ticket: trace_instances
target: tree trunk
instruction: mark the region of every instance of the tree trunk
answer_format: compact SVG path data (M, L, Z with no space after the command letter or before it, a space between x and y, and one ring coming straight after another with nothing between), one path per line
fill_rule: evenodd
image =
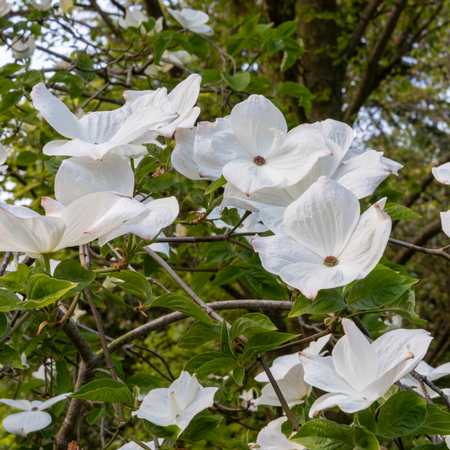
M342 120L342 86L341 71L339 66L333 65L333 59L332 54L336 54L337 48L337 36L338 32L336 22L332 19L314 18L310 21L308 17L316 11L322 14L336 14L336 0L299 0L299 34L305 43L306 52L299 61L297 67L299 75L298 82L307 87L317 97L312 102L312 106L309 116L309 121L314 122L331 118L337 120Z

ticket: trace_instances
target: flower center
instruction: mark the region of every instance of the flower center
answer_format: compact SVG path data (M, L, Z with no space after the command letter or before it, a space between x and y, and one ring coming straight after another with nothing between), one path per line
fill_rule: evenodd
M338 259L334 256L327 256L324 260L324 265L326 265L328 267L333 267L337 265L338 263Z
M38 407L34 407L33 406L32 411L38 411Z
M253 160L253 161L256 165L260 166L264 165L266 161L265 161L264 157L260 156L256 156Z

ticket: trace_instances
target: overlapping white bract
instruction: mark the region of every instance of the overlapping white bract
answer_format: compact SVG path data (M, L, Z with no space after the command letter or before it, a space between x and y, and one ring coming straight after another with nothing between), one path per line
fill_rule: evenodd
M9 13L10 12L13 5L5 0L0 0L0 17L2 17Z
M118 448L117 450L139 450L143 448L138 444L134 442L130 442ZM143 442L144 444L152 450L155 450L155 443L152 441L148 442ZM158 442L160 446L161 446L164 440L165 439L158 439Z
M342 319L345 334L335 346L331 356L322 357L300 352L300 359L305 371L305 380L310 384L329 393L319 398L313 405L310 411L310 416L314 417L320 411L337 406L344 412L353 413L367 408L384 394L395 383L416 367L425 355L432 339L426 330L396 330L387 333L371 343L350 319Z
M30 58L36 48L36 45L32 35L30 33L24 40L24 37L15 36L12 41L11 48L14 58L18 60Z
M307 175L319 158L332 154L332 150L335 145L331 140L327 139L317 130L311 127L299 126L288 132L286 122L281 112L267 99L260 95L251 95L248 99L234 107L230 115L213 123L203 122L198 123L194 147L194 157L199 169L199 177L218 178L222 175L231 183L248 195L265 188L275 187L280 188L291 186Z
M59 402L67 398L72 393L65 393L52 398L44 402L35 400L31 402L24 400L0 399L0 402L25 412L17 413L8 416L3 420L2 424L6 431L10 433L26 437L28 433L41 430L48 426L52 422L52 418L50 414L44 411Z
M304 369L300 361L298 352L296 353L276 358L270 370L274 377L285 399L290 407L304 402L311 392L312 386L304 380ZM251 402L254 407L261 405L281 406L277 395L265 372L261 372L255 379L256 381L269 383L262 389L262 396ZM329 340L331 335L320 338L303 351L308 354L318 355Z
M268 450L301 450L306 449L304 446L290 441L288 439L282 431L282 424L287 421L287 418L283 416L271 422L259 432L256 444L249 443L249 449Z
M132 415L149 421L156 425L162 426L177 425L181 432L187 427L195 415L207 408L212 406L214 401L214 396L218 389L211 387L204 388L199 384L195 375L191 377L188 373L183 371L178 379L173 382L169 388L163 388L151 390L144 398L142 403L139 409L132 413Z
M372 206L360 216L360 208L358 200L355 195L328 177L322 177L297 200L285 209L284 216L280 217L279 208L266 208L261 211L261 220L276 236L264 237L255 236L253 240L254 248L260 255L263 267L270 272L277 274L288 284L297 288L308 298L314 299L320 289L327 289L345 285L357 279L362 279L376 266L386 247L391 229L391 219L383 210L386 199L381 200Z
M50 9L51 7L51 1L53 0L39 0L41 1L32 0L31 3L34 8L40 11L44 11Z
M105 112L95 112L84 115L80 120L59 100L48 91L44 84L40 83L35 86L30 94L34 105L54 129L62 135L71 139L70 141L62 140L50 141L44 148L44 153L48 155L83 156L88 156L94 159L101 159L108 153L112 151L117 154L132 157L141 156L147 152L146 148L141 145L143 136L150 131L155 132L163 126L177 119L180 115L173 111L168 112L162 111L159 107L151 106L133 112L129 105L125 105L117 110Z
M180 11L168 8L168 10L173 17L182 25L182 27L197 33L202 34L209 36L214 34L214 30L210 26L205 23L209 21L209 15L202 11L194 10L190 8L184 8Z

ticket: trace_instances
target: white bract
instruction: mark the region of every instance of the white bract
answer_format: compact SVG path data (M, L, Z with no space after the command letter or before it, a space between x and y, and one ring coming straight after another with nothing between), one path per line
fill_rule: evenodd
M432 168L432 173L437 180L441 183L446 185L450 185L450 162L437 167Z
M214 30L210 26L205 23L209 21L209 15L202 11L195 10L188 8L184 8L180 11L168 8L168 10L173 17L182 25L182 27L197 33L202 34L209 36L214 34Z
M42 216L26 207L8 205L0 201L0 224L2 231L0 235L0 251L26 252L31 258L36 258L40 255L52 253L61 249L85 244L116 228L125 221L133 218L142 213L145 207L138 202L131 202L128 198L109 192L100 192L80 198L64 209L56 201L44 196L42 200L42 205L46 211L46 216Z
M147 20L145 16L140 9L136 8L126 8L125 18L121 17L120 16L119 23L120 26L126 29L130 27L138 28L141 24ZM143 31L145 33L145 27Z
M134 442L130 442L118 448L117 450L140 450L143 448ZM155 445L153 441L149 441L151 442L143 442L144 444L152 450L155 450ZM158 439L158 442L160 446L161 446L164 441L164 439Z
M155 91L125 91L123 95L128 105L134 114L139 114L143 111L153 108L157 108L168 114L174 112L178 115L177 118L169 123L161 123L158 128L158 134L170 138L177 129L192 129L200 113L200 108L195 106L200 92L201 76L197 74L191 74L187 79L180 83L167 95L167 88L160 88ZM146 136L147 141L155 137L155 133L147 133Z
M59 0L59 6L62 11L67 14L71 12L72 11L74 7L74 3L73 0Z
M44 11L50 9L52 0L39 0L41 1L32 0L31 3L34 8L40 11Z
M132 169L120 156L113 154L107 154L102 161L97 161L90 158L76 157L64 160L61 165L55 179L55 196L57 201L53 203L58 210L65 211L64 207L71 208L73 204L80 201L88 195L93 195L100 192L109 191L128 198L124 200L132 206L140 208L141 212L106 232L99 239L99 245L103 246L108 241L127 233L131 233L149 241L156 237L163 228L173 223L179 212L179 206L175 197L169 197L154 200L150 198L142 203L132 198L134 191L134 174Z
M11 46L11 48L14 58L18 60L21 59L25 59L30 58L36 48L35 42L31 33L25 40L21 37L17 36L14 37Z
M426 330L410 330L400 329L385 334L370 344L366 337L350 319L343 319L342 323L346 335L340 339L334 348L332 356L322 357L304 353L300 353L300 359L305 370L305 380L311 385L329 393L319 398L313 405L310 411L310 417L314 417L320 411L337 406L346 413L353 413L367 408L387 392L394 382L399 380L416 367L425 355L432 339Z
M281 391L289 406L293 406L303 402L310 395L312 388L304 379L304 371L299 358L299 352L293 354L280 357L275 359L273 365L270 369ZM262 389L262 395L251 404L255 406L262 405L281 406L275 391L266 373L262 371L255 379L256 381L269 383ZM331 335L320 338L317 342L313 342L303 353L318 355L331 337Z
M132 413L132 415L149 421L156 425L165 427L171 425L177 425L181 432L187 427L196 414L208 408L213 406L214 396L218 389L214 387L203 388L199 383L195 375L191 377L188 373L183 371L178 379L173 382L169 388L161 388L150 391L145 397L139 409Z
M13 5L5 0L0 0L0 17L2 17L9 13L10 12Z
M151 64L145 68L144 73L148 76L155 78L159 78L160 75L165 73L172 69L175 65L184 67L188 65L197 60L197 57L184 50L170 52L165 50L161 58L168 61L164 61L160 60L157 64ZM153 54L151 58L153 59Z
M173 112L164 112L158 107L143 108L135 113L127 104L113 111L95 112L84 115L80 120L58 99L51 94L44 84L40 83L35 86L30 94L35 108L40 111L49 124L60 134L73 140L57 140L47 143L42 151L48 155L87 156L97 160L102 158L111 151L124 156L137 157L147 153L146 147L142 146L140 138L149 131L156 131L160 124L167 124L178 118L178 114Z
M52 418L50 414L44 411L59 402L67 398L72 393L65 393L50 399L44 402L35 400L35 401L30 402L26 400L20 400L0 399L0 402L25 412L17 413L8 416L3 420L2 424L5 430L10 433L26 437L28 433L41 430L51 424Z
M262 238L256 235L253 239L254 248L260 255L263 267L270 272L279 275L284 282L300 290L307 298L314 299L320 289L327 289L345 285L355 280L364 278L378 263L386 247L391 229L391 219L383 210L386 199L381 200L372 206L360 216L360 205L355 195L334 181L326 177L322 177L297 200L286 208L284 215L280 217L278 208L264 208L261 213L262 222L276 235Z
M200 177L219 178L223 174L226 180L234 185L248 196L264 188L275 187L280 189L293 185L307 175L319 158L332 154L332 149L336 144L322 135L319 131L311 127L299 126L288 132L286 122L281 111L276 108L271 101L260 95L251 95L248 99L234 107L230 116L218 119L214 123L200 122L197 126L194 148L194 154Z
M55 374L56 370L56 365L54 361L48 358L45 362L46 368L43 364L39 366L38 370L32 373L31 375L35 378L40 380L45 381L45 379L50 379L50 373ZM46 369L47 366L47 371Z
M282 431L282 424L287 421L287 417L283 416L271 422L258 433L256 444L249 443L249 449L268 450L302 450L306 448L299 444L289 441Z
M307 127L311 127L319 131L323 136L336 144L332 148L332 154L319 159L311 170L297 183L284 189L270 188L263 189L249 196L230 183L226 185L222 207L229 206L235 206L254 211L258 211L268 206L286 207L301 196L310 186L322 176L328 176L352 192L360 199L372 194L381 182L392 173L396 175L403 166L382 156L382 153L371 150L358 154L352 154L349 149L353 139L353 130L347 124L330 119L309 125L301 125ZM347 159L350 153L351 158ZM284 213L280 209L280 214Z
M244 389L239 397L242 401L240 403L242 407L249 410L250 411L254 412L258 410L257 406L252 405L252 401L254 400L254 396L253 395L254 391L252 387L249 391L248 391Z
M7 169L8 165L5 165L5 163L7 159L7 152L5 147L0 143L0 172L4 172Z
M299 353L297 351L296 353L279 357L274 360L270 370L275 380L282 380L293 366L301 364L299 357ZM303 352L308 354L319 355L323 348L328 342L331 337L331 334L320 338L316 342L312 342ZM263 371L255 377L255 381L268 383L269 379L265 371Z
M434 381L440 378L450 375L450 363L447 363L435 368L432 367L424 361L421 361L414 370L421 375L426 376L427 380ZM404 379L401 380L402 383L410 387L423 396L423 391L421 386L419 382L411 375L407 375ZM438 398L440 395L425 384L425 387L430 398ZM450 396L450 388L441 389L445 395Z

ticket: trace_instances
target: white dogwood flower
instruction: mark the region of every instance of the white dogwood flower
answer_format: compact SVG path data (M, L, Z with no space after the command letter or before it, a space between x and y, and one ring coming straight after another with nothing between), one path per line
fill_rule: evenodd
M260 95L251 95L248 99L234 107L230 116L220 119L213 123L201 122L197 125L197 134L195 138L194 153L201 177L218 178L222 175L248 196L264 188L275 187L281 189L295 184L308 174L320 157L331 155L335 143L325 137L317 130L311 127L299 126L288 132L285 118L279 109L275 107L271 101Z
M64 13L69 14L74 8L74 4L73 0L59 0L59 7L63 12Z
M432 173L437 180L441 183L446 185L450 185L450 162L440 166L432 168Z
M283 416L271 422L258 433L256 444L249 443L249 449L268 450L306 450L306 448L299 444L289 441L289 440L282 431L282 424L287 421L287 417Z
M44 411L59 402L66 398L72 393L68 393L59 395L44 402L35 400L35 401L30 402L26 400L20 400L0 399L0 402L25 412L17 413L8 416L3 420L2 424L5 430L10 433L26 437L28 433L41 430L51 424L52 418L50 414Z
M47 143L43 150L44 154L51 155L82 156L88 156L94 159L101 159L108 153L112 151L121 155L133 157L141 156L148 151L141 144L140 138L150 130L155 131L160 125L169 123L178 118L178 114L173 112L164 112L158 107L143 108L135 112L127 105L113 111L95 112L84 115L80 120L58 99L49 92L44 84L40 83L35 86L30 94L35 108L40 111L49 124L60 134L73 140L57 140Z
M31 3L34 8L40 11L44 11L50 9L52 0L43 0L35 1L37 0L32 0Z
M116 228L126 220L134 218L145 210L145 206L137 202L131 202L128 198L109 192L102 192L84 196L62 210L58 208L59 203L47 197L42 198L42 205L48 215L42 216L27 207L15 206L0 202L0 224L2 231L0 235L0 251L26 252L32 258L51 253L64 248L85 244Z
M141 212L110 229L98 238L101 246L110 240L127 233L131 233L150 241L160 233L161 229L173 223L179 213L179 206L175 196L158 199L149 198L142 202L132 198L134 193L134 174L132 169L122 157L114 154L107 154L102 161L94 160L90 158L76 157L64 160L61 165L55 179L55 193L56 201L52 201L52 207L63 212L67 209L71 208L74 203L79 202L86 196L101 192L113 192L126 198L128 204L141 207Z
M0 17L2 17L9 13L10 12L13 5L5 0L0 0Z
M21 59L26 59L31 57L36 48L35 42L31 33L24 41L23 37L15 36L12 41L11 48L14 58L18 60Z
M210 36L214 34L214 30L210 26L205 23L209 21L209 15L202 11L195 10L188 8L184 8L180 11L168 8L168 10L173 17L182 25L182 27L197 33L207 35L205 36Z
M192 129L200 113L200 107L194 106L197 101L200 92L201 76L197 74L191 74L188 78L179 84L167 95L167 88L160 88L154 91L145 90L143 91L125 91L123 95L128 105L134 114L138 114L150 108L159 108L166 113L174 112L178 115L177 119L167 124L161 123L157 133L166 137L171 137L177 129ZM151 134L146 134L147 141L155 137L155 133Z
M332 147L332 155L322 157L315 164L308 174L297 183L284 189L270 188L263 189L248 196L230 182L226 185L222 207L233 206L244 208L253 211L258 211L269 206L277 206L283 209L300 197L310 186L322 176L328 176L352 192L360 199L372 194L381 182L392 173L397 175L402 166L394 161L384 158L382 153L371 150L358 154L354 154L350 159L346 159L350 152L349 148L353 139L353 130L347 124L330 119L309 125L301 125L317 129L326 138L337 144ZM284 213L280 209L280 214Z
M46 368L42 363L39 367L37 371L34 372L33 371L31 375L36 379L44 381L47 377L48 380L50 377L49 373L55 374L56 370L56 366L55 362L51 359L47 359L45 362L46 367L47 365L47 371Z
M121 17L120 16L119 23L120 26L126 29L129 27L139 28L141 24L147 20L145 16L140 9L136 8L126 8L125 18Z
M386 199L381 200L372 206L360 216L360 205L355 195L334 181L326 177L322 177L297 200L286 208L284 215L280 217L278 208L264 208L261 213L262 222L276 235L262 238L256 235L253 239L254 248L260 255L263 267L270 272L279 275L284 282L298 289L308 298L314 299L320 289L327 289L345 285L355 280L364 278L378 263L388 242L392 220L383 210Z
M421 375L426 377L430 381L434 381L440 378L450 375L450 363L443 364L435 369L424 361L421 361L414 370ZM423 395L423 391L421 386L419 382L413 376L408 374L406 377L401 380L402 384L406 385L413 389L420 394ZM430 398L438 398L439 394L433 390L427 385L425 383L425 387ZM445 393L444 394L450 397L450 388L445 388L441 390Z
M177 425L181 432L187 427L196 414L208 408L213 406L214 396L218 389L214 387L203 388L199 383L195 375L191 377L188 373L183 371L178 379L173 382L169 388L152 389L145 397L139 409L132 413L132 415L147 420L156 425L165 427L171 425Z
M337 406L346 413L353 413L367 408L374 402L384 395L391 386L416 367L425 355L432 339L429 332L420 329L410 330L401 329L386 333L371 344L364 335L350 319L342 319L345 335L338 342L334 348L331 356L322 357L300 352L300 359L305 371L305 380L311 385L329 393L319 398L312 406L309 417L313 417L320 411Z
M118 448L117 450L140 450L143 448L134 442L130 442ZM144 444L152 450L155 450L155 445L153 441L149 441L151 442L143 442ZM159 445L161 446L164 440L164 439L159 438L158 441Z

